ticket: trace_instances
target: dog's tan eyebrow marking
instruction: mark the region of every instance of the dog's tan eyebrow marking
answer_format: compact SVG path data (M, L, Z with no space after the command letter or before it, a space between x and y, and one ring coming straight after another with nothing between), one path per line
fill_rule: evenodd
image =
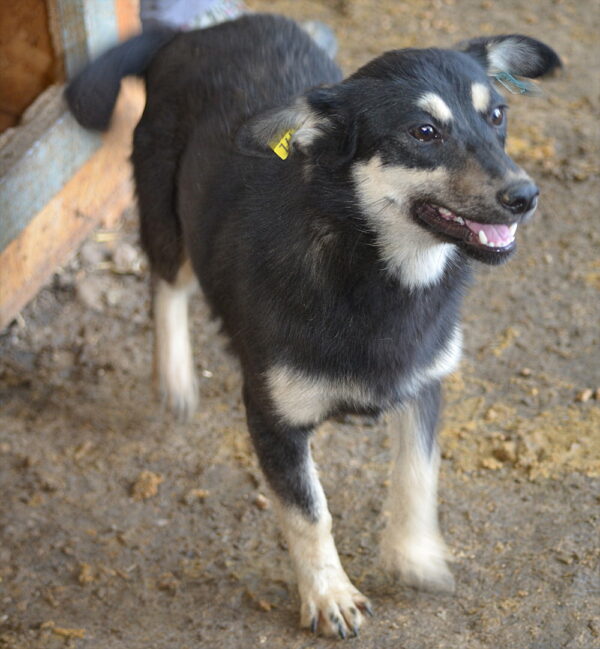
M472 84L471 88L472 100L474 106L476 110L482 113L487 113L490 102L490 91L484 84L476 82Z
M452 112L444 100L437 94L433 92L429 92L421 96L417 102L418 106L427 112L440 122L446 123L452 121Z

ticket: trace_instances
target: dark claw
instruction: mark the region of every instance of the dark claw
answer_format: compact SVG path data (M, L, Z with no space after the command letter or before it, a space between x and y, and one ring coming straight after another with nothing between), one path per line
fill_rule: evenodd
M353 630L353 637L358 637L359 633L359 629L357 625L354 625Z
M318 619L317 617L313 617L311 621L310 629L313 634L315 634L317 633L318 623Z
M368 602L367 601L364 605L364 611L371 617L375 616L374 615L374 614L371 604Z
M344 629L341 624L338 624L338 632L341 639L346 639L346 633Z

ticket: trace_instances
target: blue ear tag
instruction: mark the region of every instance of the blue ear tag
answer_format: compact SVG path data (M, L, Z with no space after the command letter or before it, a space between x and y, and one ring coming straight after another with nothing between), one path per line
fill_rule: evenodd
M507 72L502 71L497 73L494 77L495 80L507 89L510 93L524 95L524 94L535 95L540 95L541 91L537 85L533 83L515 78L514 76Z

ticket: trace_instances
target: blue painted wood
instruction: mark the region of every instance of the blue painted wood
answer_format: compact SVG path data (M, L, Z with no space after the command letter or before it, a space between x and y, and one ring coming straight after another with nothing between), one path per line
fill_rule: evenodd
M63 104L56 111L56 119L51 120L34 142L24 146L16 159L2 165L4 171L0 181L0 252L19 235L42 207L57 193L100 145L102 141L98 135L84 131L68 113ZM88 61L118 41L118 28L114 0L56 0L67 76L71 77ZM35 123L30 123L22 129L35 128ZM15 139L21 135L17 131Z
M85 20L88 49L88 57L94 58L116 43L118 39L118 26L114 0L85 0Z
M19 235L29 222L64 185L101 144L101 139L98 135L86 131L79 126L68 112L64 111L58 118L9 169L0 179L0 251Z
M113 0L57 0L62 43L65 59L65 67L69 79L80 70L86 62L117 42L118 38L118 28L115 7Z
M64 55L65 70L68 78L72 78L85 64L89 59L89 51L87 43L87 32L85 22L85 0L57 0L58 16L62 48Z

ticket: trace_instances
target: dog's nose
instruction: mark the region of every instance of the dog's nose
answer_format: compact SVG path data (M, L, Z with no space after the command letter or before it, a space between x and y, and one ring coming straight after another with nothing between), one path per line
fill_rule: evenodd
M522 181L509 186L500 191L497 196L499 203L506 209L516 215L521 215L526 213L536 206L539 190L535 184L529 181Z

